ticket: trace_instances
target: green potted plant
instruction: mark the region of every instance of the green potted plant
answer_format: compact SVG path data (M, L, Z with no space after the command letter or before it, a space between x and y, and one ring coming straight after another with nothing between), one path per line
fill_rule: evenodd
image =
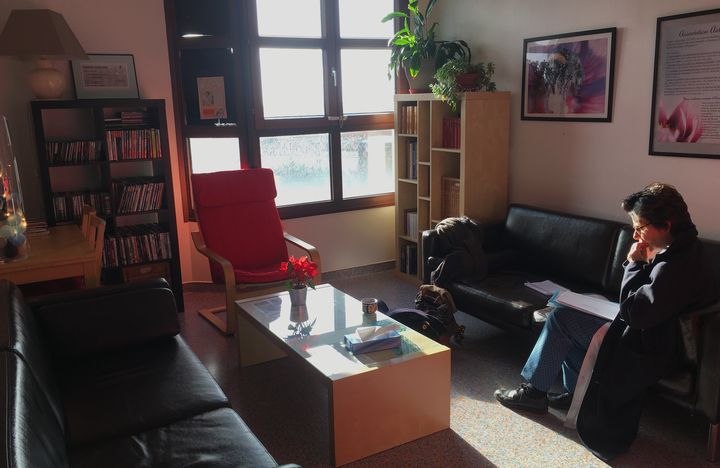
M481 63L473 63L463 58L454 58L449 60L438 69L434 76L435 82L430 85L432 92L439 98L448 103L453 111L457 111L458 93L465 91L496 91L496 85L491 79L495 70L495 66L493 62Z
M411 92L427 91L435 70L451 58L470 56L470 51L466 42L462 40L448 41L435 39L435 29L438 23L429 24L427 19L438 0L429 0L423 14L418 7L418 0L408 0L408 13L400 11L393 12L385 16L381 21L385 22L398 18L403 18L402 28L391 38L388 44L391 49L391 56L389 66L389 78L393 71L397 73L403 67L407 76Z

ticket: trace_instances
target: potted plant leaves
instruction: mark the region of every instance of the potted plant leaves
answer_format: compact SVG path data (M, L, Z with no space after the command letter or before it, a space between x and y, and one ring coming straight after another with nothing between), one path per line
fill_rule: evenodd
M458 93L468 91L496 91L496 84L491 79L495 70L495 66L493 62L482 63L473 63L463 58L453 58L440 67L435 74L435 82L430 85L432 92L439 98L446 102L450 106L453 111L457 111Z
M428 24L428 17L438 0L429 0L423 13L418 7L418 0L408 0L408 12L399 11L393 12L385 16L381 21L386 22L400 17L403 22L402 26L390 40L388 44L391 49L391 56L389 66L389 78L394 70L397 74L401 68L405 70L411 93L429 91L429 85L432 80L436 69L452 58L470 56L470 51L466 42L462 40L448 41L435 39L435 30L438 23Z

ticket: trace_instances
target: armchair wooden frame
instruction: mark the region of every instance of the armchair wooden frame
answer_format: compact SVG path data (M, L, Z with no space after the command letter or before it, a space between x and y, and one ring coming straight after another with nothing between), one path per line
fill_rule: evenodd
M195 248L212 262L216 263L221 266L223 274L226 300L225 306L205 309L200 309L198 313L224 334L229 335L233 334L236 328L236 318L233 305L235 301L259 295L282 291L287 288L285 280L265 283L236 283L233 266L229 261L208 247L200 231L193 231L191 235ZM319 251L310 244L286 232L282 232L286 242L306 252L309 258L318 265L318 273L315 279L315 284L321 284L321 263ZM226 317L225 321L216 315L226 311Z

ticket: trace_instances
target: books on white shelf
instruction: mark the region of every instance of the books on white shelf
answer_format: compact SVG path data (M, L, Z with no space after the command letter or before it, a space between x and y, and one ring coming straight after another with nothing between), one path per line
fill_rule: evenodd
M417 239L419 231L418 230L418 215L417 210L411 209L405 211L406 233L407 236L412 238Z
M533 282L525 282L524 285L538 292L547 296L552 296L555 292L560 291L568 291L568 289L564 287L549 280L543 280L545 281Z
M619 312L619 304L600 297L575 293L571 291L566 290L554 293L548 302L548 305L555 306L563 306L575 309L610 321L614 320Z
M397 330L398 325L390 325L388 326L380 326L358 327L354 333L343 335L347 350L355 354L370 352L399 347L401 344L401 336Z

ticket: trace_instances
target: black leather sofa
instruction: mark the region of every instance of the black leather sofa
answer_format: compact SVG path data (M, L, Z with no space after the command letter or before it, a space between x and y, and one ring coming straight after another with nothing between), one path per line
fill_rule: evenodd
M25 302L16 285L0 279L0 369L2 381L2 466L23 468L62 467L200 467L277 466L276 462L233 409L224 393L178 333L180 329L173 294L164 280L51 295Z
M518 204L510 206L505 221L482 225L480 233L489 273L484 276L459 276L444 287L450 291L458 309L502 328L534 334L542 328L533 319L533 312L546 307L547 297L524 286L525 281L551 280L577 292L601 294L617 302L623 271L622 264L633 241L630 225L618 222L568 214ZM659 394L689 410L704 415L710 423L709 458L714 460L717 454L720 415L720 301L711 306L684 314L680 319L686 364L682 371L660 382L657 389ZM431 273L450 252L435 230L426 230L422 236L424 282L429 283ZM720 243L703 239L706 252L720 277Z

